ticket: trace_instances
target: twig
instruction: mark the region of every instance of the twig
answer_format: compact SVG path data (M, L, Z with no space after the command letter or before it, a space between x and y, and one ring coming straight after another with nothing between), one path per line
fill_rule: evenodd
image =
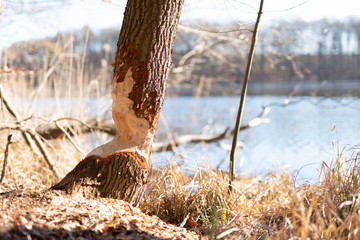
M55 65L48 69L47 71L44 75L42 80L35 92L33 94L28 108L29 110L28 114L31 114L33 105L35 101L35 100L41 92L43 88L47 82L52 73L55 71L56 67Z
M83 51L80 68L80 76L78 76L78 81L79 95L78 93L79 99L82 99L83 85L82 87L84 71L86 55L87 48L89 39L90 29L91 28L87 27L86 32L84 45Z
M0 184L2 183L5 176L5 175L7 164L9 153L8 154L9 150L10 144L13 143L12 134L10 134L7 139L7 143L4 154L4 159L2 171L0 179Z
M216 235L216 239L221 239L230 234L234 232L237 232L241 230L237 228L232 228L230 229L229 229L223 232L217 236Z
M60 177L59 176L53 164L50 156L43 142L40 138L38 134L37 134L32 135L31 133L31 135L37 144L38 148L39 146L40 151L44 157L44 158L48 165L50 169L56 177Z
M251 43L249 55L242 89L240 103L238 113L237 115L233 138L231 151L230 154L230 171L229 188L229 192L231 192L233 187L232 184L235 178L235 156L237 140L238 135L240 128L241 121L244 107L247 90L249 75L250 77L251 68L254 55L255 48L257 37L260 20L262 13L263 6L264 0L261 0L258 14L256 22L254 28L254 30Z
M174 66L171 71L175 73L180 72L182 72L185 66L190 65L191 62L195 59L199 58L199 57L204 55L207 52L213 49L218 45L229 42L228 40L223 40L214 43L209 46L204 46L204 44L203 43L196 45L193 49L188 52L180 59L178 64L176 65L178 66Z
M21 119L19 115L11 105L9 102L4 90L1 84L0 85L0 95L2 102L5 106L8 111L17 121L21 122ZM24 138L28 146L33 150L34 150L34 145L35 145L31 138L27 133L23 132L22 135ZM20 123L21 126L24 123Z
M35 142L48 165L53 174L58 177L59 176L56 171L52 162L52 160L43 142L39 136L34 129L28 128L24 126L16 124L4 123L0 123L0 130L8 129L13 130L22 131L20 132L28 133Z
M178 26L178 30L193 33L200 35L204 35L207 37L211 37L216 38L222 40L233 42L240 42L244 39L239 39L239 38L223 36L224 35L219 34L219 32L212 32L210 31L197 29L189 27L182 25L179 24ZM239 31L238 29L237 32Z
M156 153L159 152L164 151L163 149L167 149L165 151L169 151L170 150L175 154L176 154L175 149L177 145L175 143L175 138L177 137L173 136L173 135L169 129L169 127L167 121L163 115L160 116L160 121L161 121L164 127L167 137L169 141L166 143L156 143L157 145L157 150L155 146L155 150L154 148L154 142L152 145L152 151Z
M60 125L59 125L58 121L55 121L55 125L64 133L71 143L78 151L79 152L84 156L85 156L85 154L83 150L78 146L74 140L67 131L68 130L66 130Z

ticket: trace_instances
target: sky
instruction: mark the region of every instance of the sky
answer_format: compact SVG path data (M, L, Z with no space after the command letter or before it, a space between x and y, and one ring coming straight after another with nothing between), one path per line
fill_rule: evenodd
M23 41L31 39L40 39L49 36L53 36L60 32L65 32L76 31L88 25L92 29L97 29L113 27L120 29L124 10L127 0L65 0L61 1L57 0L49 0L45 1L33 0L2 0L3 5L3 9L0 22L0 48L6 47L17 41ZM283 19L301 18L308 21L324 18L329 18L344 19L350 16L356 17L360 17L360 0L264 0L264 11L262 19L262 23L269 23ZM185 0L185 5L183 9L181 21L195 21L204 20L217 23L236 22L253 22L256 18L260 0Z

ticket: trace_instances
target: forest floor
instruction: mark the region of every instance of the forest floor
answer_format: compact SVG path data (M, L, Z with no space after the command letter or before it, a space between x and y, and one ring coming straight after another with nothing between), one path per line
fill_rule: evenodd
M77 196L70 196L58 191L45 190L43 191L15 191L0 194L1 209L0 207L0 239L142 239L200 239L201 236L191 231L166 223L155 216L150 216L145 214L138 208L132 206L128 203L120 200L100 198L101 199L88 199Z

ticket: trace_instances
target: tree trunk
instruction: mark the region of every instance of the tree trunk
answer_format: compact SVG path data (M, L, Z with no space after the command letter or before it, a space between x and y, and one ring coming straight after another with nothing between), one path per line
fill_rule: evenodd
M112 111L116 129L116 133L113 140L95 149L56 185L50 189L55 189L81 193L87 197L109 197L123 199L136 205L140 202L149 173L149 160L151 146L157 125L164 98L166 80L171 64L171 56L177 27L184 0L129 0L126 7L124 18L117 46L117 51L114 64L114 73L111 90L113 104Z

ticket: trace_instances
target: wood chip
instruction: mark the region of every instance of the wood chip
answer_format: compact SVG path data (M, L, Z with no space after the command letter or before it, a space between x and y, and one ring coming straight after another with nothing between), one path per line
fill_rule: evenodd
M16 191L9 193L0 195L0 202L1 206L0 213L0 227L0 239L25 238L48 239L55 236L57 238L73 238L82 237L88 239L201 239L200 235L182 228L161 221L158 217L146 215L138 208L132 206L128 203L120 200L100 198L98 199L88 199L77 196L69 196L57 191Z

